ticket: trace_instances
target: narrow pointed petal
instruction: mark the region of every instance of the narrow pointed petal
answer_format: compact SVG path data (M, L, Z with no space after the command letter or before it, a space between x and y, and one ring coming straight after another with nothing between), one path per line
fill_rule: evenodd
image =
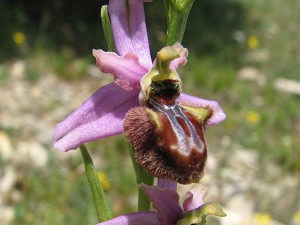
M138 105L138 91L127 91L112 83L99 89L80 107L66 118L66 119L57 125L54 132L53 143L54 147L64 151L75 149L81 144L98 139L123 133L123 120L128 110L133 107Z
M210 109L212 113L206 123L208 125L215 125L225 120L226 116L224 112L220 106L219 106L218 102L214 101L207 100L192 96L185 94L181 94L178 99L178 101L179 105L191 107L196 108L205 108Z
M161 225L158 220L157 218L157 214L156 212L152 212L148 211L150 212L140 212L130 213L125 215L119 216L108 221L103 222L96 224L99 225Z
M193 210L200 207L200 206L204 204L204 200L203 200L207 192L203 187L195 186L197 187L195 187L186 193L187 197L184 201L183 204L183 208L185 212Z
M179 196L176 191L175 191L168 189L163 189L156 186L148 186L142 183L139 187L143 190L153 204L153 207L157 210L158 214L158 218L162 225L165 225L176 224L182 214L183 211L179 203Z
M113 75L115 79L115 83L126 90L130 91L132 90L136 90L140 89L140 81L142 76L148 72L148 69L141 65L138 60L138 56L132 53L127 54L124 56L119 56L112 52L105 52L101 50L93 50L93 54L96 59L96 64L102 73L109 73Z
M117 52L119 55L123 56L131 52L137 54L142 65L149 69L151 68L152 64L147 33L144 11L144 0L110 0L108 7L109 14L111 21L113 37Z

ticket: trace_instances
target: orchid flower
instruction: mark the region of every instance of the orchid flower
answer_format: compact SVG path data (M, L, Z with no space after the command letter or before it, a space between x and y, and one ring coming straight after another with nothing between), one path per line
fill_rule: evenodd
M53 146L63 151L75 149L80 145L87 142L123 133L135 149L135 157L138 164L145 168L147 172L156 177L171 180L182 183L198 182L201 177L206 159L206 146L203 132L207 125L214 125L224 120L226 116L216 101L205 100L182 93L182 84L176 69L184 65L187 61L188 51L179 44L166 47L159 51L156 58L152 63L149 49L143 5L144 0L110 0L108 7L114 41L117 53L93 50L97 65L101 72L114 75L114 82L100 88L81 106L56 126L53 139ZM153 142L154 137L158 142ZM142 134L147 130L146 135Z
M179 196L176 191L177 182L184 184L196 182L201 178L207 155L207 149L204 137L204 132L207 125L215 125L224 120L226 116L216 101L211 101L195 97L182 93L182 82L176 70L186 64L188 51L178 43L162 48L157 54L156 59L152 61L149 48L143 4L145 0L110 0L108 7L109 18L116 52L106 52L102 50L93 50L93 54L96 59L96 63L100 71L114 76L114 82L100 88L76 110L56 126L53 139L53 146L63 151L73 150L80 146L84 161L87 175L91 188L100 221L109 220L99 224L110 225L116 224L123 225L131 224L138 225L182 225L193 224L202 225L206 224L206 215L225 216L218 203L203 203L204 192L194 189L187 193L187 197L182 207L179 203ZM110 211L98 181L92 161L83 144L90 141L124 133L129 143L133 145L135 159L134 164L143 167L136 170L146 172L140 176L147 176L154 177L158 177L158 186L148 186L140 183L140 188L153 204L156 211L132 213L112 219ZM149 203L147 207L139 208L140 211L146 211L149 207ZM108 22L107 12L105 6L105 18ZM147 179L137 179L138 184ZM111 38L109 34L107 41L111 44Z
M196 224L202 225L206 224L206 216L209 215L221 216L222 217L226 215L218 204L210 202L204 204L204 197L206 193L203 188L197 186L186 193L187 196L181 207L179 200L179 195L174 189L162 188L158 186L148 186L142 183L140 187L148 197L156 211L140 212L129 213L98 224L96 225L116 225L114 224L123 225L185 225Z
M56 126L53 139L53 146L63 151L75 150L81 144L95 140L123 133L123 123L126 113L132 108L139 105L139 94L141 90L141 78L150 71L153 65L150 54L143 5L145 0L110 0L108 8L116 50L118 54L101 50L93 50L93 54L96 58L96 64L102 72L111 74L116 78L114 82L100 88L76 110ZM207 121L207 125L214 125L221 122L225 119L225 115L217 102L202 99L185 94L181 94L178 100L180 104L190 107L199 108L206 108L211 110L211 114ZM185 64L187 55L187 50L185 49L180 53L180 57L172 61L171 68L176 69Z

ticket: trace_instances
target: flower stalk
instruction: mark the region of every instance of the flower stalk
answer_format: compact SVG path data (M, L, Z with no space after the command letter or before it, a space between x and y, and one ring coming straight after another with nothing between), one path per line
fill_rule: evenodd
M165 10L166 8L167 24L167 39L166 44L168 45L172 45L176 43L177 42L182 42L183 37L185 30L186 25L188 16L194 1L195 0L164 0Z
M134 156L134 151L132 147L130 147L129 150L130 155L133 165L136 177L136 181L137 185L141 183L148 184L146 185L152 186L154 181L154 177L148 174L142 167L137 164L135 159ZM140 212L145 211L149 211L150 209L150 202L147 196L145 195L144 191L139 188L138 189L138 211Z
M85 171L88 181L92 194L99 222L105 221L113 218L113 215L107 202L103 188L99 180L96 172L94 166L92 159L88 152L87 147L86 149L85 145L80 145L80 148L85 168Z

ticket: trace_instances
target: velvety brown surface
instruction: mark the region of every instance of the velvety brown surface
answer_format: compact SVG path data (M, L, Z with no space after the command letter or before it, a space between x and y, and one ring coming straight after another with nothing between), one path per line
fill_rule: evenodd
M176 146L177 140L168 120L164 114L159 112L155 112L159 115L159 119L163 126L162 130L157 129L155 123L152 122L147 112L145 107L135 107L127 113L124 123L124 131L126 139L134 146L134 153L137 163L143 167L148 172L154 176L159 178L168 179L184 184L196 182L202 177L207 155L207 152L203 134L199 121L190 114L187 113L187 115L194 125L197 133L204 144L202 151L198 149L191 149L189 154L187 155L182 154L179 149L173 148Z

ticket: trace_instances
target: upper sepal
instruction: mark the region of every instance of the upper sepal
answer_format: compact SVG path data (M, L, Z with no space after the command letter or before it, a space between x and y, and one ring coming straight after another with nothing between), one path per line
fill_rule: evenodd
M149 69L151 68L152 64L151 58L148 38L145 18L144 9L144 0L110 0L108 6L108 10L111 22L112 28L112 32L116 49L118 54L122 56L126 55L128 53L135 53L139 58L143 66Z

